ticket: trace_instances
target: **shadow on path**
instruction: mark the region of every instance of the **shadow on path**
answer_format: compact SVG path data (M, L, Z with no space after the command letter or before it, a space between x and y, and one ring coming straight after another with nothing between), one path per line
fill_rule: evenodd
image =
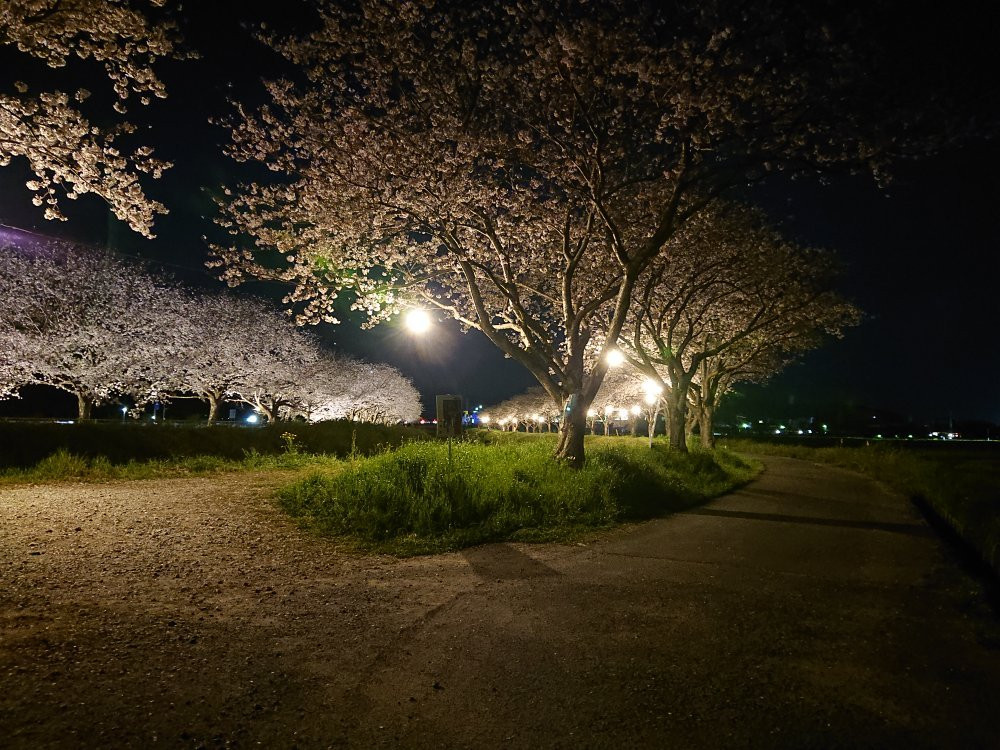
M484 580L518 580L560 575L557 571L525 554L508 544L491 544L464 550L462 555L480 578Z
M886 522L822 518L772 513L752 512L705 508L687 511L683 515L712 516L791 523L874 530L904 534L920 537L935 537L932 529L924 525Z

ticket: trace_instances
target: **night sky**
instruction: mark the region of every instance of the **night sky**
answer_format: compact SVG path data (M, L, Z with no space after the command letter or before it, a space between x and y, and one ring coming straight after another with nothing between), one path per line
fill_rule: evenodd
M997 292L1000 281L1000 145L981 139L945 154L898 167L892 184L881 190L868 177L835 176L822 186L817 180L777 178L755 188L752 196L799 241L835 250L846 266L840 290L866 312L866 322L761 387L741 388L740 413L785 418L844 408L868 407L892 411L918 422L976 418L1000 424L1000 348L995 328L1000 321ZM207 119L225 113L228 95L252 103L260 97L259 78L281 71L281 62L254 40L240 18L279 26L295 22L294 3L263 4L257 13L246 3L186 3L183 34L202 59L158 66L170 97L134 114L150 126L147 140L176 165L148 191L169 206L171 213L157 220L155 241L140 237L112 217L98 199L89 196L67 205L68 223L45 222L23 185L28 173L17 161L0 171L0 223L101 246L153 261L153 267L205 288L221 287L202 266L207 253L202 235L213 236L211 192L248 174L221 154L226 133ZM495 403L535 383L520 365L505 359L478 333L461 334L453 323L440 324L428 338L416 342L394 324L363 332L349 319L341 327L321 326L316 332L337 349L395 365L415 381L427 408L436 393L462 393L472 405ZM944 18L929 12L918 17L907 3L902 32L908 50L924 50L913 76L929 66L953 66L969 92L971 110L996 99L997 86L990 40L998 38L995 17L972 3ZM280 298L281 289L263 284L245 287L250 291ZM30 80L32 72L20 70L17 76Z

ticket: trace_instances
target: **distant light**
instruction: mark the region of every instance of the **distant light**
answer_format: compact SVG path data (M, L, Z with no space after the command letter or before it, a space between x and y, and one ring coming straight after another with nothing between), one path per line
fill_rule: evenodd
M411 333L418 334L422 334L428 331L431 325L431 319L427 311L420 308L413 308L406 313L404 320L406 326Z
M652 406L658 402L659 398L658 394L649 392L647 392L644 397L646 404Z
M122 406L121 409L122 414L127 414L128 410L128 407L126 406Z
M587 410L587 417L588 417L592 418L596 416L596 412L593 408Z
M805 432L801 429L800 428L797 432L798 435L803 435L804 433Z
M774 434L779 435L782 433L781 429L776 429L775 431L774 429Z
M638 416L641 412L641 407L638 405L634 405L631 409L631 414L634 416Z
M751 423L747 422L743 422L741 425L742 430L743 429L749 429L752 427Z
M617 349L611 349L607 351L606 358L608 365L615 367L622 365L625 360L623 353Z
M259 421L259 417L256 413L252 413L246 417L245 421L250 424L257 424Z
M484 414L479 416L479 421L484 424L489 424L492 418L488 415Z

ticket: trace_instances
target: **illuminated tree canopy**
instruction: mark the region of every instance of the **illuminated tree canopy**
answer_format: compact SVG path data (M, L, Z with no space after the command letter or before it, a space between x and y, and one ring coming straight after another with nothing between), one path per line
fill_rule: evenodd
M137 100L144 105L167 94L153 67L159 59L179 56L175 27L164 15L165 0L5 0L0 5L0 45L18 61L0 86L0 167L23 158L34 176L27 184L36 206L44 206L46 219L65 219L60 202L90 193L100 196L118 218L140 233L151 237L155 215L166 212L164 205L148 197L140 182L140 174L158 177L170 165L154 157L152 148L135 141L136 126L123 118L128 103ZM109 98L73 84L72 69L89 67L101 69L114 97L111 104L100 104ZM38 88L18 78L14 70L29 70L32 64L46 66L53 72L36 77L49 80L56 72L63 88ZM85 80L96 80L92 73Z
M269 103L256 110L239 105L233 121L232 156L269 167L276 179L241 186L223 202L223 224L233 235L232 243L216 246L213 264L231 285L252 277L281 279L295 284L285 301L298 309L302 320L332 320L337 293L346 289L373 324L409 305L424 304L484 333L501 351L525 365L564 415L558 457L581 463L585 417L605 374L602 350L619 337L629 317L637 281L695 214L720 196L778 170L845 168L882 172L896 142L870 99L859 105L869 67L853 44L851 23L830 21L833 4L786 9L762 3L736 9L724 3L682 2L660 4L568 1L545 3L362 0L349 8L323 7L315 32L268 41L298 67L296 76L268 83Z

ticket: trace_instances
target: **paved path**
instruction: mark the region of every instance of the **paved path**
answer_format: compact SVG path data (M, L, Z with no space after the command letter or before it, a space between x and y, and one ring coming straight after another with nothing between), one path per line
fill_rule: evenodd
M537 563L531 548L480 548L465 555L484 583L426 618L401 650L389 655L373 682L380 697L365 712L403 744L472 746L627 747L925 747L1000 748L1000 633L994 616L977 603L976 586L963 577L910 504L855 474L788 459L767 458L767 472L750 486L697 510L653 522L579 554Z
M1000 626L974 583L962 574L909 503L855 474L789 459L767 458L765 475L744 489L692 511L618 531L590 545L489 545L461 553L411 561L354 562L290 527L280 546L256 536L275 524L274 513L245 499L225 512L264 515L248 549L261 560L246 576L295 575L297 585L268 594L210 574L209 592L159 629L150 624L180 606L170 588L128 600L132 615L101 615L110 605L78 590L73 601L81 625L72 635L75 658L128 635L122 648L108 646L107 671L130 676L122 686L68 665L56 670L50 688L29 679L51 655L64 654L69 636L59 634L59 583L43 608L28 593L0 597L0 614L16 625L19 612L32 612L46 636L8 640L0 655L0 741L6 727L16 746L310 747L713 748L1000 748ZM36 557L12 565L18 587L73 575L54 558L42 569ZM207 557L200 562L163 561L188 592L206 575ZM177 655L169 680L144 664L166 642ZM168 550L170 518L159 511L155 543ZM73 569L86 580L88 559L76 556ZM83 488L74 502L84 508L95 491ZM63 523L47 505L45 524ZM31 501L29 492L0 509ZM219 523L206 521L218 541ZM235 557L224 566L251 565ZM208 555L230 554L222 545Z

